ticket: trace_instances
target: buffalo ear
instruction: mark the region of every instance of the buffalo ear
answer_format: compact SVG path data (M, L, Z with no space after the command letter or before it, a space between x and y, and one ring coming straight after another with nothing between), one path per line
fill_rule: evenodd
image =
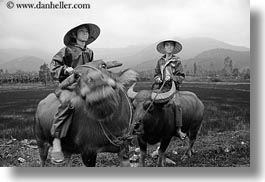
M119 62L115 61L108 61L110 62L106 62L106 65L107 69L118 67L122 66L123 64Z
M144 110L147 110L148 108L148 111L153 111L153 106L154 108L152 101L148 100L149 101L144 102L143 106Z
M132 83L130 82L136 82L137 80L137 78L139 74L133 70L129 69L127 69L118 74L119 75L116 79L116 81L120 82L123 85L128 85Z

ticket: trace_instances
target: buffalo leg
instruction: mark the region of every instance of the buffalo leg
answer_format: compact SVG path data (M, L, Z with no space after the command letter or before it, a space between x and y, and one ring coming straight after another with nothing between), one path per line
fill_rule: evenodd
M96 163L97 153L93 151L89 151L91 152L86 152L81 154L81 157L83 162L86 167L95 167L96 165Z
M64 152L65 160L67 167L71 167L72 166L72 162L71 158L72 154L68 152Z
M126 142L121 149L121 150L118 155L120 162L120 167L131 167L130 164L130 155L129 144L130 143Z
M163 141L162 139L158 152L159 157L158 155L158 157L157 166L160 167L164 167L165 165L165 152L168 146L171 139L164 139Z
M145 161L147 153L147 143L142 140L142 139L138 137L138 141L140 149L140 154L139 167L145 167Z
M120 167L130 167L130 163L129 159L123 158L123 157L119 155Z
M195 129L190 129L189 134L189 144L188 148L184 154L181 158L182 161L186 160L186 159L191 157L193 153L194 154L195 153L194 148L194 146L193 148L195 142L197 138L197 134L199 130L199 128L193 128Z
M44 142L38 142L39 153L40 155L41 162L41 166L44 167L47 159L49 149L50 145L48 143Z

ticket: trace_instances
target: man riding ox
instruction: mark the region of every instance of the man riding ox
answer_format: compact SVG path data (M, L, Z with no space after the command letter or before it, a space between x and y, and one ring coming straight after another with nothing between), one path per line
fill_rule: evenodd
M139 137L137 137L140 148L141 154L140 162L140 166L145 166L145 161L147 149L147 144L155 144L160 142L160 145L158 153L159 155L157 166L165 166L165 152L169 144L172 137L175 136L179 137L176 132L176 111L173 103L175 98L174 95L177 91L174 81L172 81L170 90L166 92L159 93L152 90L142 90L136 93L133 89L135 85L134 83L128 90L127 95L131 98L134 109L133 119L133 123L135 123L134 130L135 134ZM190 157L194 151L193 146L202 123L203 116L204 110L204 105L200 100L194 93L186 91L179 91L179 103L182 109L182 117L183 121L182 130L189 138L189 146L182 158L183 160L186 156Z
M164 166L164 154L172 137L175 136L183 140L186 138L186 132L190 139L190 146L186 153L191 157L192 148L202 121L204 107L202 103L195 94L188 92L179 92L179 88L185 76L181 62L179 57L174 56L182 50L182 45L176 41L171 39L167 39L161 42L157 46L157 51L163 55L157 62L157 64L155 68L154 83L152 87L152 91L148 90L144 90L137 93L134 92L132 87L127 91L128 95L133 101L133 105L135 109L133 120L137 123L135 127L135 131L138 135L138 139L141 151L141 159L140 164L144 167L147 145L146 143L153 144L161 142L159 149L159 156L157 166Z
M57 80L61 83L62 82L73 73L73 69L80 65L82 65L93 61L94 55L93 51L86 46L88 45L96 40L100 33L100 29L97 25L89 23L85 23L75 27L68 31L65 35L63 41L65 45L53 58L51 62L51 74L53 79ZM67 130L67 125L69 126L71 122L71 115L73 108L71 103L62 101L61 99L61 103L58 107L58 112L56 113L53 121L53 125L51 129L51 133L54 138L53 142L53 146L51 154L51 162L55 164L61 164L64 160L64 156L62 152L61 145L61 138L65 137ZM67 88L69 89L68 85L72 84L69 81L76 81L73 79L68 81L61 85L60 89L57 90L56 94L59 99L60 97L60 90Z
M183 81L185 77L185 75L181 61L179 57L175 56L175 54L179 53L182 49L182 44L177 41L171 39L167 39L165 40L160 42L157 46L157 51L163 55L157 62L155 69L153 89L159 89L162 91L167 91L171 88L172 80L176 85L178 90ZM182 140L184 140L186 136L181 130L182 124L182 109L179 103L179 94L177 90L174 95L175 99L172 99L172 105L175 109L175 118L176 132L176 136L180 138Z
M102 152L109 152L118 153L121 160L121 165L128 165L128 144L130 141L130 132L132 113L131 104L129 99L124 91L124 86L135 80L136 82L137 73L131 70L126 70L119 73L111 73L108 68L117 66L115 62L106 63L101 60L96 60L86 64L77 66L73 71L73 74L61 83L63 86L68 85L67 88L60 89L59 99L54 93L50 94L39 103L36 111L35 134L39 149L42 167L46 162L49 147L52 146L54 137L50 131L53 126L54 116L57 113L58 107L61 103L70 103L72 109L70 114L68 114L71 121L64 125L65 135L61 140L62 150L65 154L80 153L84 164L87 166L96 166L96 161L97 153ZM69 83L71 83L69 89Z

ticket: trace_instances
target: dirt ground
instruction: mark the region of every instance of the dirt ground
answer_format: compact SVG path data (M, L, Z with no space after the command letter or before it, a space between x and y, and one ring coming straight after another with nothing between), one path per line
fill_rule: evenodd
M183 142L177 139L173 139L167 151L166 155L169 160L165 167L250 167L250 134L246 131L229 131L231 132L212 133L207 136L199 136L194 146L196 153L190 158L183 161L179 160L187 149L188 139ZM11 167L40 167L40 160L37 146L35 140L29 140L25 139L20 141L15 139L8 140L0 140L0 166ZM119 165L117 154L105 153L100 153L97 158L97 167L118 167ZM151 155L156 148L156 146L148 146L148 156L146 161L147 167L155 167L157 156L152 157ZM79 167L83 166L80 156L76 154L72 156L72 167ZM50 163L49 157L48 155L47 163L47 167L64 167L67 165L56 166ZM130 162L132 167L137 167L138 163L138 160Z

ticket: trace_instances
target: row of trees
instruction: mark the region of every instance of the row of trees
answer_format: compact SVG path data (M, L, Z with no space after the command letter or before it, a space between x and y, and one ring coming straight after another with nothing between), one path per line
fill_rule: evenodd
M184 69L186 76L197 77L207 77L224 79L250 79L250 69L248 68L241 68L243 69L235 68L233 66L233 60L229 57L227 56L224 60L223 64L223 68L219 70L216 70L215 66L212 62L207 66L199 64L198 65L195 61L192 69L188 69L187 65L184 65ZM145 81L154 79L153 78L154 72L154 68L153 70L149 70L140 72L140 80Z
M52 79L49 67L48 68L48 64L44 63L44 64L40 66L40 70L38 72L36 71L32 71L30 72L18 70L14 73L9 73L8 70L6 70L0 69L0 84L7 83L32 83L43 82L46 86L47 82L52 81Z
M243 69L235 68L233 66L233 61L231 58L227 56L224 60L223 68L219 70L216 70L214 64L212 63L210 63L209 67L202 65L197 65L197 63L195 61L193 67L193 71L187 70L186 68L186 75L193 76L207 76L214 77L231 78L235 78L250 79L250 69L248 68L241 68ZM185 68L186 64L184 67Z
M184 65L184 70L187 76L192 76L199 77L197 76L215 77L213 78L219 77L225 79L227 78L232 79L238 78L243 79L250 79L250 69L248 68L240 69L240 70L237 68L233 68L233 62L231 58L227 56L224 60L224 64L223 69L215 71L213 63L210 64L208 69L202 65L198 64L195 61L193 65L193 70L189 70L187 69L187 65ZM52 80L51 74L49 69L48 64L44 63L44 64L40 66L40 68L38 72L29 72L21 71L19 70L14 73L10 73L6 70L0 69L0 84L3 83L32 83L41 82L45 84L45 85ZM154 69L150 70L140 72L140 80L144 81L151 80L153 79L154 71Z
M51 73L49 68L47 64L45 62L44 64L40 66L39 75L39 80L45 84L46 87L47 82L53 81L52 80Z

